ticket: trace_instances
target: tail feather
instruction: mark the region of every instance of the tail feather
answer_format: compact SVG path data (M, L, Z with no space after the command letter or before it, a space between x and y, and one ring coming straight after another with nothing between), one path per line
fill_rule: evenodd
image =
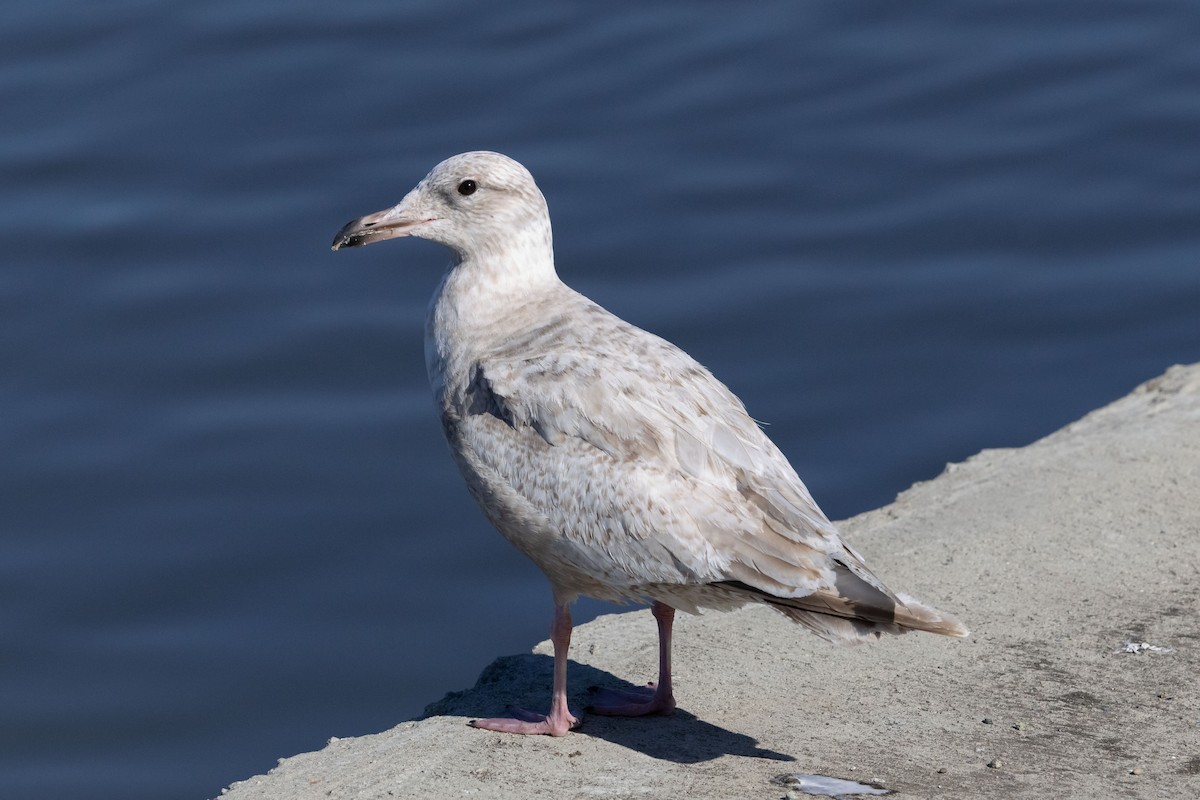
M970 632L958 619L951 615L931 607L904 593L897 593L897 597L901 604L896 607L896 623L904 628L925 631L941 635L962 638L969 636Z
M884 633L897 635L916 630L954 637L967 637L969 630L954 617L931 607L905 594L885 594L852 577L839 580L834 588L795 598L776 596L739 581L729 582L724 584L769 605L829 642L864 642L879 638Z

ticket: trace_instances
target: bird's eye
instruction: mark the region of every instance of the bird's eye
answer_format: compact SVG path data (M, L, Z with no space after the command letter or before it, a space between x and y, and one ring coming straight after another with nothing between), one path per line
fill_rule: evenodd
M462 181L457 188L458 192L462 195L471 195L477 190L477 183L473 180L468 179Z

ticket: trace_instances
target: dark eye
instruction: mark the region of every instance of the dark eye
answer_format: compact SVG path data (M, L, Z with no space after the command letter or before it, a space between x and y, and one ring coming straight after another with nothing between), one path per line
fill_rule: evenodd
M473 180L468 179L462 181L457 188L458 192L462 195L471 195L477 190L477 183Z

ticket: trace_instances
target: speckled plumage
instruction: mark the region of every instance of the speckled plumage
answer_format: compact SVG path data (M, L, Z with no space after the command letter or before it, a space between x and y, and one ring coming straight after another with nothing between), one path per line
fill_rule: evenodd
M408 234L447 244L457 256L433 298L426 330L426 363L447 439L471 492L496 528L545 572L561 605L582 594L609 600L651 600L692 612L704 607L727 609L755 600L768 603L825 638L845 641L915 629L965 636L966 630L953 618L889 591L840 537L786 459L726 387L681 349L614 316L559 281L554 266L549 215L545 201L525 167L495 152L459 154L438 165L397 207L348 223L334 247Z

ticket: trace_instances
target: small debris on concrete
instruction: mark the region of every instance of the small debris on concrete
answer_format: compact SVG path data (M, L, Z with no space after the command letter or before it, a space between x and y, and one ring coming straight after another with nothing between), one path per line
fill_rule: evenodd
M986 766L992 769L999 769L1003 767L1004 763L1002 759L997 758L988 762Z
M786 797L790 800L794 800L793 793L797 799L801 794L825 796L837 798L865 795L890 795L892 791L881 786L816 774L791 773L779 775L771 779L771 783L780 784L789 788Z

